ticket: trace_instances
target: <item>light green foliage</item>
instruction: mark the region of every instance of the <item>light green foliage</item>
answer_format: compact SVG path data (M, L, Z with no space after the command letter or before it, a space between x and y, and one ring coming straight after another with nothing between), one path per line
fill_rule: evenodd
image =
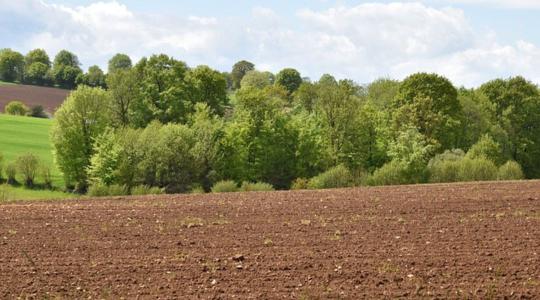
M25 116L29 113L29 109L25 104L20 101L11 101L6 105L5 109L5 113L10 115L19 116Z
M251 192L258 191L274 191L274 187L270 184L262 182L258 182L254 183L250 182L243 182L240 188L241 191Z
M87 170L90 165L90 160L94 152L94 140L104 132L110 121L108 109L110 104L110 97L105 91L99 88L95 88L80 86L76 91L72 92L56 113L51 132L51 139L54 150L55 160L59 168L64 174L66 184L70 185L74 184L78 190L85 191L88 179Z
M477 143L472 146L467 153L466 157L471 158L469 159L474 159L482 157L492 161L497 165L501 165L505 161L505 157L503 156L501 148L499 144L494 141L492 137L488 135L484 135L479 139Z
M407 183L418 183L425 182L426 178L426 166L434 151L434 147L426 141L426 137L419 132L416 128L409 128L404 131L400 132L396 140L390 144L390 147L388 153L392 160L393 161L398 162L392 166L396 169L399 167L403 169L402 171Z
M94 183L96 184L91 185L88 190L88 196L95 197L117 196L121 196L129 194L128 193L128 191L126 187L121 185L107 185L99 183Z
M440 154L431 159L428 165L428 170L430 178L430 182L434 183L455 182L459 181L459 175L461 160L465 157L465 153L460 149L455 149L453 150L447 150L442 154Z
M300 74L297 70L290 68L286 68L279 72L276 76L276 81L275 79L276 84L283 86L287 91L289 95L290 95L296 91L302 83L303 82L302 78Z
M13 184L17 182L16 176L17 174L17 165L13 162L6 165L5 173L6 171L7 183L9 184Z
M35 155L31 153L27 153L19 156L16 161L17 169L19 173L23 176L23 181L26 187L33 187L35 179L39 170L40 163L39 158Z
M140 185L133 187L131 190L131 194L134 195L160 195L164 193L163 189L156 187L152 187L145 185Z
M0 49L0 81L13 82L17 81L21 82L24 74L24 59L23 55L17 52L10 49Z
M368 101L374 104L377 108L382 109L388 109L391 105L399 90L400 82L395 80L385 78L381 78L374 81L368 85L367 89L367 93L366 97Z
M502 150L508 157L517 162L522 166L527 177L532 178L536 178L540 177L540 93L538 88L535 84L520 77L515 77L505 80L499 79L488 82L481 86L478 90L486 97L493 107L492 114L492 120L494 120L507 138L507 141L501 143ZM496 140L502 142L500 138Z
M350 171L343 165L339 165L332 168L327 171L316 176L309 180L308 187L310 189L327 189L336 188L349 187L353 185L353 177Z
M313 112L318 95L317 86L310 82L303 82L295 92L293 95L293 102L295 107L299 109L304 110L310 113Z
M219 181L215 183L211 190L213 194L214 193L225 193L236 192L238 191L238 187L236 183L235 182L230 180L225 180L227 181Z
M42 164L41 162L41 164L39 168L39 175L42 182L46 188L51 189L53 188L53 181L52 172L50 166Z
M484 181L497 180L498 170L495 164L490 160L484 157L480 157L473 159L466 157L460 161L460 167L459 171L458 176L459 181Z
M139 74L134 70L117 69L115 72L108 74L106 81L111 99L111 103L110 108L111 112L112 124L115 127L125 127L133 123L133 117L136 113L134 111L134 105L138 99L142 96L139 87Z
M458 144L460 140L460 133L462 114L462 109L457 97L457 91L448 79L435 74L418 73L410 76L405 79L400 86L399 91L393 103L393 119L394 125L397 131L402 131L403 128L412 127L418 128L419 132L427 138L428 142L434 145L438 145L443 149L448 149L455 148Z
M251 71L255 70L255 66L253 63L243 60L238 62L233 66L233 68L231 73L232 87L234 89L239 89L241 86L241 82L244 76L250 71Z
M52 76L55 82L62 87L71 89L75 87L77 79L82 73L82 71L80 67L80 63L77 56L69 51L63 50L56 55L54 61L52 71Z
M4 167L4 157L2 153L0 151L0 183L3 179Z
M517 162L513 161L509 161L499 167L498 174L497 178L499 179L497 180L521 180L525 178L525 176L520 165Z
M404 163L400 161L396 160L392 160L384 165L380 168L374 171L374 172L367 180L367 184L373 186L394 185L398 185L410 183L408 166Z
M264 72L253 70L246 73L241 82L241 88L255 88L262 89L273 84L275 80L274 75L270 72Z
M76 195L65 193L60 191L52 190L48 190L30 189L23 187L16 187L5 184L0 186L0 202L5 201L37 200L53 200L70 198L74 198Z
M108 71L109 75L118 71L123 70L123 71L131 69L132 65L132 63L131 59L128 55L119 53L114 56L109 60L108 65Z
M117 181L116 175L116 171L118 167L118 162L121 150L122 150L113 132L109 130L96 138L93 145L93 151L95 154L91 157L90 164L88 168L88 176L91 182L94 184L98 183L106 185L112 184Z

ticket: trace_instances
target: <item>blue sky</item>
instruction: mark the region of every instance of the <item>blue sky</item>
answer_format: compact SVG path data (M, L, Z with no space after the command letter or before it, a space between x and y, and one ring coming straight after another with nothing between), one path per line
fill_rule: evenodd
M223 71L229 70L232 64L241 59L252 60L259 69L276 72L285 67L295 67L304 75L315 79L328 72L340 78L350 78L360 83L366 83L380 77L403 78L411 73L420 71L435 72L445 75L457 85L476 86L492 78L522 75L540 84L540 17L540 0L502 0L346 1L317 0L279 1L215 0L184 1L108 0L99 1L83 0L0 0L0 48L8 47L23 52L36 48L45 48L51 56L63 48L71 50L79 56L84 68L94 64L105 67L108 59L116 52L128 53L134 60L156 53L165 53L185 61L190 65L206 64Z

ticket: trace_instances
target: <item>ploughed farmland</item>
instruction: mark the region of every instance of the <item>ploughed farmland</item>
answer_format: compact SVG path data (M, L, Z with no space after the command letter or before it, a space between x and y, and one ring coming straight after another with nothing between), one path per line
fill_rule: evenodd
M311 299L324 298L473 298L484 299L500 297L532 299L540 297L540 181L429 185L312 191L153 196L49 202L13 203L0 206L0 298L30 297L90 298L156 298L289 298Z
M43 87L27 85L4 84L0 84L0 112L4 112L4 108L10 101L17 100L21 101L29 107L40 105L43 106L46 111L50 113L54 113L59 108L70 92L69 90L49 87Z

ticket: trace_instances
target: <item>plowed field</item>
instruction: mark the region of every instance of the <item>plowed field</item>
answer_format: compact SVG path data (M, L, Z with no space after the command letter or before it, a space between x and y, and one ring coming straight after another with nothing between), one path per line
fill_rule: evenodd
M315 191L169 196L7 204L0 206L0 298L125 298L228 299L232 298L271 299L293 298L298 299L427 298L486 299L491 298L540 299L540 181L525 182L431 185Z
M21 101L29 107L38 105L42 105L47 112L54 113L61 105L71 91L57 88L33 86L29 85L0 85L0 112L4 112L5 105L7 105L10 101L17 100Z

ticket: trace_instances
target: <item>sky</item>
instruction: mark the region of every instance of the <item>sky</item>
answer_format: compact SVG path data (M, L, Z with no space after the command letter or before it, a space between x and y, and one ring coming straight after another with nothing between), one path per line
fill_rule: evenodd
M0 48L10 48L25 53L32 49L43 48L53 57L59 50L66 49L77 54L84 69L94 64L106 69L107 62L115 53L126 53L135 61L152 54L165 53L194 67L203 63L221 71L229 71L235 62L245 59L255 63L257 69L275 72L287 67L294 67L305 76L315 80L325 73L365 84L382 77L400 80L415 72L434 72L445 76L458 86L475 87L491 79L521 75L536 83L540 83L540 7L540 0L419 0L415 1L289 0L262 1L256 0L179 0L101 0L0 0Z

